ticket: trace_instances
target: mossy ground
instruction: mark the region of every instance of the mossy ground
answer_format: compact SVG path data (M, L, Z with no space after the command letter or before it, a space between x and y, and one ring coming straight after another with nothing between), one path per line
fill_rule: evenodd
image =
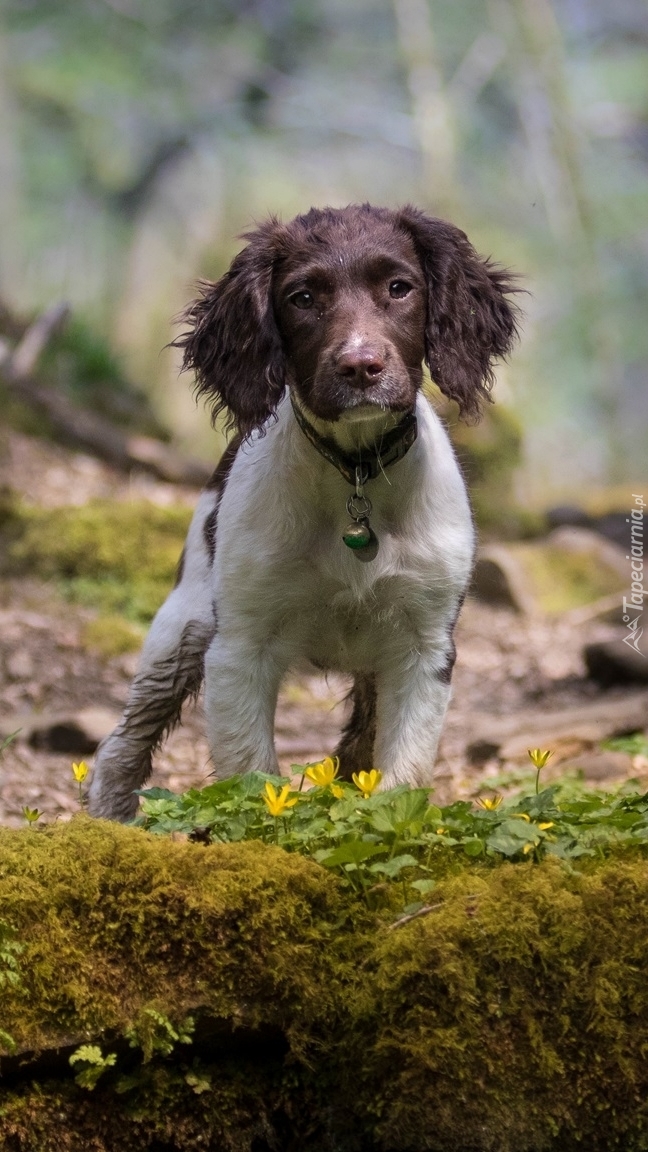
M81 639L84 647L96 652L107 659L127 653L138 651L141 647L144 636L144 630L117 614L113 613L99 615L84 626Z
M91 1042L119 1055L92 1093L74 1084L66 1059L49 1074L4 1064L15 1076L0 1093L0 1146L10 1152L224 1149L240 1152L303 1148L318 1152L540 1152L639 1151L648 1148L648 989L645 941L648 924L648 863L638 852L587 862L577 871L555 860L488 867L468 860L437 883L433 911L398 928L369 910L329 872L304 858L261 843L198 846L79 817L66 826L0 834L0 919L12 925L25 948L20 956L21 984L2 988L2 1026L24 1054ZM142 1063L123 1038L130 1027L141 1030L148 1006L178 1023L188 1015L220 1021L226 1030L220 1046L178 1045L172 1054ZM264 1048L264 1028L284 1043ZM248 1037L237 1052L236 1036Z
M623 583L617 572L605 565L598 556L593 556L591 552L578 552L561 547L557 544L542 542L542 544L516 544L512 546L514 555L520 563L525 573L529 591L537 604L547 613L558 613L582 606L613 593L622 593Z
M80 507L34 508L15 500L5 504L0 522L6 542L6 568L13 573L27 572L33 576L57 581L62 590L79 601L97 607L106 615L121 614L135 623L148 624L173 585L177 566L191 518L191 510L182 506L160 507L144 501L117 503L105 500L96 500Z

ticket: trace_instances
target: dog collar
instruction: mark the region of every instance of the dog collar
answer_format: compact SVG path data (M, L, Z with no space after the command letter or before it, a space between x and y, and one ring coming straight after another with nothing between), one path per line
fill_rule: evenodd
M364 448L354 455L342 451L333 440L320 435L307 419L295 401L291 392L291 401L296 420L303 433L320 454L339 471L342 476L352 485L356 485L358 467L361 471L361 480L362 484L377 477L380 472L403 458L417 438L417 418L414 412L409 412L394 429L382 436L379 448Z
M321 436L309 422L295 401L291 392L291 402L296 420L301 430L312 445L355 488L355 493L348 498L346 507L353 523L347 526L343 534L343 540L359 561L372 561L378 552L378 540L369 522L372 506L363 489L366 482L377 477L380 472L403 458L417 438L417 416L410 411L396 427L382 437L378 448L359 450L357 456L343 452L331 439Z

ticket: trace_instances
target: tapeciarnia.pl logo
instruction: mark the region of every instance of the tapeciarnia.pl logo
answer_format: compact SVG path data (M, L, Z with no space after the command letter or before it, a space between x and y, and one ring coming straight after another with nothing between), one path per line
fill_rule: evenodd
M644 516L645 504L644 497L633 493L634 506L630 511L630 516L627 520L630 526L630 553L625 557L630 561L631 573L631 589L629 597L623 596L623 621L628 632L623 641L642 655L647 656L638 645L644 630L640 625L644 607L644 599L648 590L644 586Z

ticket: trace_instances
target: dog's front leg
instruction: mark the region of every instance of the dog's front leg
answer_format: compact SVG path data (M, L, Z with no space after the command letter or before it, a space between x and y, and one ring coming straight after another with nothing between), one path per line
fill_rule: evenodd
M377 675L376 737L374 751L374 765L383 771L383 788L405 783L414 786L431 786L438 744L451 692L450 679L454 658L454 644L450 643L414 653L392 662Z
M208 738L216 776L221 777L253 770L271 773L279 773L274 744L274 721L278 692L285 665L271 645L217 635L207 652L205 662L205 705Z

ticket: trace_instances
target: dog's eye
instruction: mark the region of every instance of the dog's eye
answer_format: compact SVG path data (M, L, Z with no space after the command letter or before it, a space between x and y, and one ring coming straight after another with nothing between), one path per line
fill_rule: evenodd
M293 294L290 298L291 303L298 308L304 310L312 308L314 304L314 297L309 291L300 291Z
M395 280L389 283L389 293L392 298L399 299L405 298L412 291L412 285L403 280Z

